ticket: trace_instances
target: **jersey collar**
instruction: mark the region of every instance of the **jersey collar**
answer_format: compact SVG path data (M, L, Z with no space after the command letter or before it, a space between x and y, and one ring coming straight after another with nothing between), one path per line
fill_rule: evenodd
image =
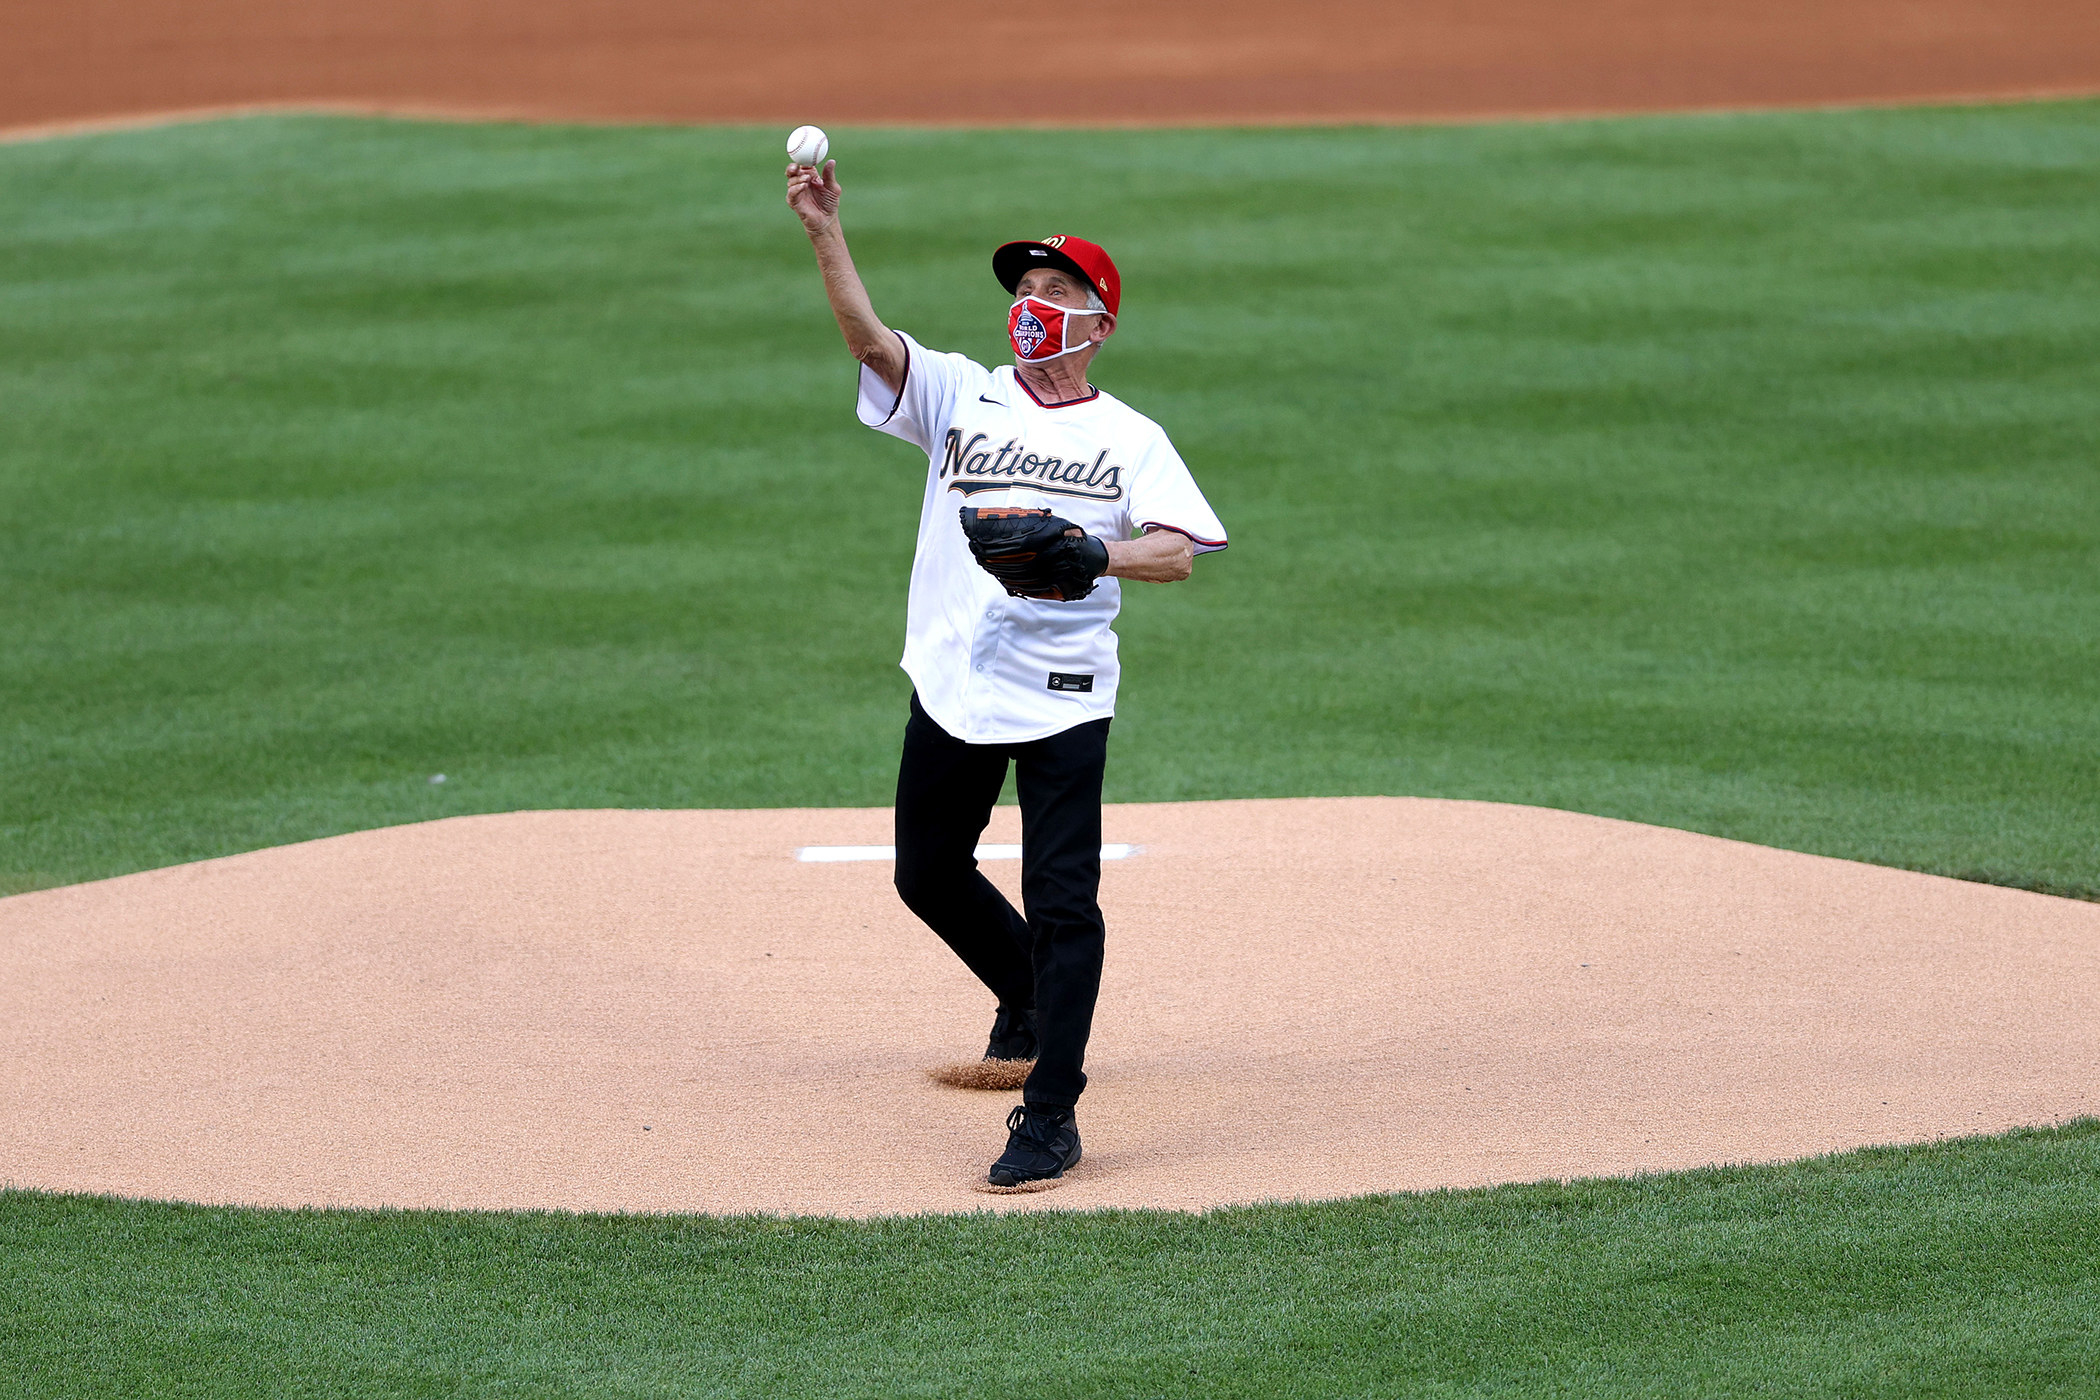
M1011 372L1010 376L1013 383L1021 389L1038 407L1048 410L1057 410L1080 406L1097 400L1101 395L1099 389L1089 384L1087 394L1077 399L1056 403L1047 402L1041 399L1017 372Z

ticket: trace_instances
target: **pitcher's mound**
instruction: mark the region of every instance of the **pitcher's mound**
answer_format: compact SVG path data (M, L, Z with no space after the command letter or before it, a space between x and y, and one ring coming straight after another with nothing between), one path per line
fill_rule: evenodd
M0 900L0 1179L19 1186L234 1203L860 1213L1220 1204L1767 1160L2092 1114L2100 1046L2100 907L1563 812L1468 802L1349 798L1111 807L1106 837L1141 849L1103 868L1110 952L1080 1118L1087 1160L1057 1192L993 1197L971 1189L1003 1146L1009 1098L939 1086L929 1071L981 1052L994 1001L896 901L886 861L799 862L797 847L887 842L886 810L518 813L376 831ZM1002 810L988 841L1015 841L1014 813ZM985 866L1011 888L1017 862Z

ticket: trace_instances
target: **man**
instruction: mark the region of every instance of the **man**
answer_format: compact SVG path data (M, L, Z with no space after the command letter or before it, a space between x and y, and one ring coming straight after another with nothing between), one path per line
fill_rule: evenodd
M1101 974L1105 928L1099 905L1102 776L1119 672L1113 630L1122 579L1169 583L1189 578L1193 555L1226 548L1225 532L1161 428L1091 385L1088 368L1117 325L1121 280L1104 250L1071 236L1005 244L992 255L996 278L1016 299L1008 310L1014 364L989 371L959 354L935 354L877 320L838 223L841 191L832 161L821 168L787 167L787 200L810 237L836 319L860 370L857 412L862 422L926 451L929 465L910 587L903 667L914 682L896 803L896 885L903 900L999 998L987 1062L1031 1067L1008 1123L1008 1144L985 1178L989 1190L1043 1189L1080 1159L1075 1107L1086 1082L1082 1064ZM978 869L973 854L1013 761L1023 827L1024 918Z

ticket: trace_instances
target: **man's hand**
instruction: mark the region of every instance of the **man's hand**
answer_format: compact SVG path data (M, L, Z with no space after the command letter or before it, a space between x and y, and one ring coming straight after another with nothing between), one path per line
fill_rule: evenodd
M836 161L826 161L821 168L802 166L791 162L786 168L787 181L786 202L801 220L807 232L813 237L836 228L842 190L835 173Z

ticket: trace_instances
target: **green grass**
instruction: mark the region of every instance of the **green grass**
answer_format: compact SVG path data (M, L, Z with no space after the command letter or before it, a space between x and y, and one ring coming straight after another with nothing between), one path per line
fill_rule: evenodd
M1131 290L1101 381L1168 426L1236 537L1188 586L1131 590L1113 799L1392 792L1539 802L2072 894L2100 893L2100 103L1986 109L1671 119L1463 129L1144 133L838 132L855 245L884 314L931 344L997 356L1004 308L984 259L1006 237L1080 230L1115 250ZM906 692L894 665L920 470L908 451L852 424L849 375L798 232L778 202L777 134L265 118L0 149L0 891L32 888L392 822L517 807L884 803ZM2086 1396L2100 1393L2100 1125L1769 1168L1216 1213L848 1222L238 1211L0 1193L0 1395Z
M1693 118L1459 129L1136 133L838 132L850 232L883 313L931 344L997 356L1005 311L985 257L1005 237L1081 229L1117 252L1130 288L1124 323L1097 376L1172 432L1237 540L1186 586L1131 590L1112 799L1409 792L1542 803L2069 893L2100 892L2100 626L2100 104ZM519 807L884 804L906 691L894 664L920 475L910 451L853 424L849 372L798 229L779 202L777 134L263 118L0 148L0 724L0 889L26 889L387 823Z
M1848 1396L2092 1396L2100 1382L2100 1123L1762 1168L1217 1212L911 1218L873 1221L242 1211L0 1194L0 1394L50 1400L76 1396L1061 1397Z

